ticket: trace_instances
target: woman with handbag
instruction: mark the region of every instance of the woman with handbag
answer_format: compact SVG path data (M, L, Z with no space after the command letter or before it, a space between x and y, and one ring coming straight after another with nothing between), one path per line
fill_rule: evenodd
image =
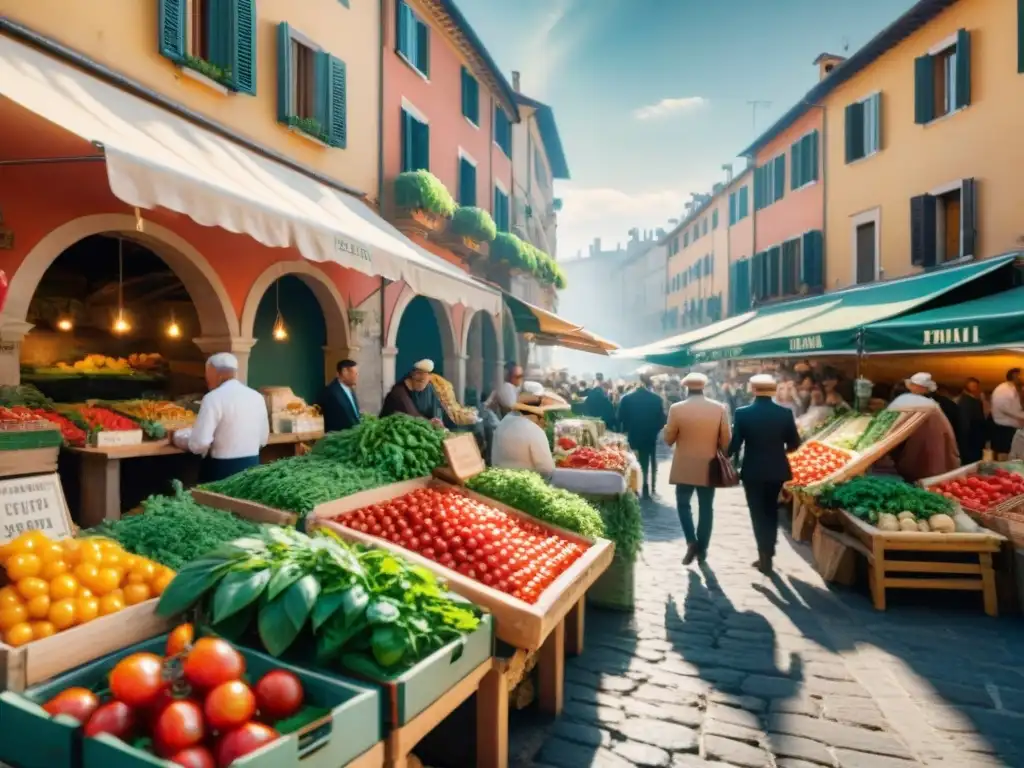
M683 564L688 566L696 557L703 561L706 557L712 531L715 488L730 483L731 464L720 453L730 442L730 430L726 408L723 404L705 397L704 390L708 380L704 374L690 372L681 382L687 393L686 399L671 406L664 433L666 444L675 447L670 475L670 483L676 486L677 511L682 529L688 545ZM690 505L695 493L698 501L698 522L695 530ZM735 472L731 482L735 485Z

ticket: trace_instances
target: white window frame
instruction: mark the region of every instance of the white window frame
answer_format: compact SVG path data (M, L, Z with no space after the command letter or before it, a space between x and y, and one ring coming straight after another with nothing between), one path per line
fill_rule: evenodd
M403 110L407 112L420 122L429 125L430 121L423 112L422 112L411 103L407 98L403 96L401 104Z
M874 274L873 281L880 281L882 272L880 247L881 243L881 231L882 213L880 205L850 216L851 268L851 285L858 286L857 275L857 231L860 226L873 223L875 228L874 255L875 255Z
M503 182L499 179L494 179L494 186L507 196L509 200L511 206L511 197L509 193L508 189Z
M945 222L945 205L940 209L936 205L936 255L935 266L945 266L968 262L973 260L973 255L964 255L963 235L964 231L963 210L963 179L954 181L943 184L928 190L927 194L936 198L954 191L959 191L961 195L960 223L958 237L958 250L960 254L957 258L948 260L944 258L945 250L944 226Z
M474 167L474 168L478 168L478 164L476 160L467 152L460 146L458 149L458 156L460 160L464 160Z

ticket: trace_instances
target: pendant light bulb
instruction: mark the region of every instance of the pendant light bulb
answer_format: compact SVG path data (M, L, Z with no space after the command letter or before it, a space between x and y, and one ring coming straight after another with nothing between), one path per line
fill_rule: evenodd
M58 320L57 325L58 330L65 332L69 332L73 330L74 326L73 321L69 318L63 317Z
M273 338L277 341L282 342L288 339L288 335L287 330L280 310L279 293L280 280L275 282L275 300L276 318L272 333Z
M131 330L131 324L124 318L123 312L119 311L117 316L113 325L113 331L118 334L125 334Z
M131 326L125 318L124 314L123 293L123 239L118 238L118 268L117 313L115 321L112 328L114 333L119 334L125 334L131 330Z
M180 338L181 334L181 330L179 325L174 321L172 320L170 324L167 327L166 331L166 335L170 338L175 339Z

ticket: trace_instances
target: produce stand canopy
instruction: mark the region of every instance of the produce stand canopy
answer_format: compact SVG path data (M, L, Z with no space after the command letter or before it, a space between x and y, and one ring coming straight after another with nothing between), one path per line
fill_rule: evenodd
M672 367L686 367L689 363L687 351L692 345L744 324L756 316L754 312L749 312L728 318L650 344L617 351L613 356L631 359L641 360L660 365Z
M929 310L882 322L869 324L864 329L864 351L868 353L915 353L926 352L939 353L963 350L983 351L1024 345L1024 287L1019 287L989 296L959 304Z
M508 293L504 293L504 301L510 312L516 331L528 335L534 343L549 346L559 346L582 351L605 355L614 350L618 349L618 345L587 331L580 325L567 320L553 313L524 301Z
M955 301L976 298L980 293L989 292L1004 279L1012 281L1018 252L960 266L944 268L897 280L860 286L820 296L762 308L753 320L691 347L692 356L697 362L727 359L798 356L857 353L860 329L867 325L899 316L943 298ZM985 284L977 282L986 275L993 278Z

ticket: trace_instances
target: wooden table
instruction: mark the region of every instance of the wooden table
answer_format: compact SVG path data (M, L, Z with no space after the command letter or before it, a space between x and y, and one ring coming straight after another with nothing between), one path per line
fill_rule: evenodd
M104 447L73 447L66 449L80 457L81 501L79 517L80 528L93 527L104 520L119 520L123 512L121 497L121 462L127 460L159 456L181 455L185 453L165 439L132 446ZM296 455L300 444L317 440L323 437L323 433L275 433L270 435L267 446L261 452L261 462L266 463L290 455Z
M997 533L972 533L896 532L882 531L843 510L842 519L846 535L838 540L865 556L869 565L869 581L874 607L878 610L886 610L886 588L981 591L983 596L984 610L990 616L998 616L996 584L992 555L1000 550L1005 538ZM887 555L894 552L908 552L934 554L951 553L977 555L978 563L946 562L939 559L923 560L888 559Z

